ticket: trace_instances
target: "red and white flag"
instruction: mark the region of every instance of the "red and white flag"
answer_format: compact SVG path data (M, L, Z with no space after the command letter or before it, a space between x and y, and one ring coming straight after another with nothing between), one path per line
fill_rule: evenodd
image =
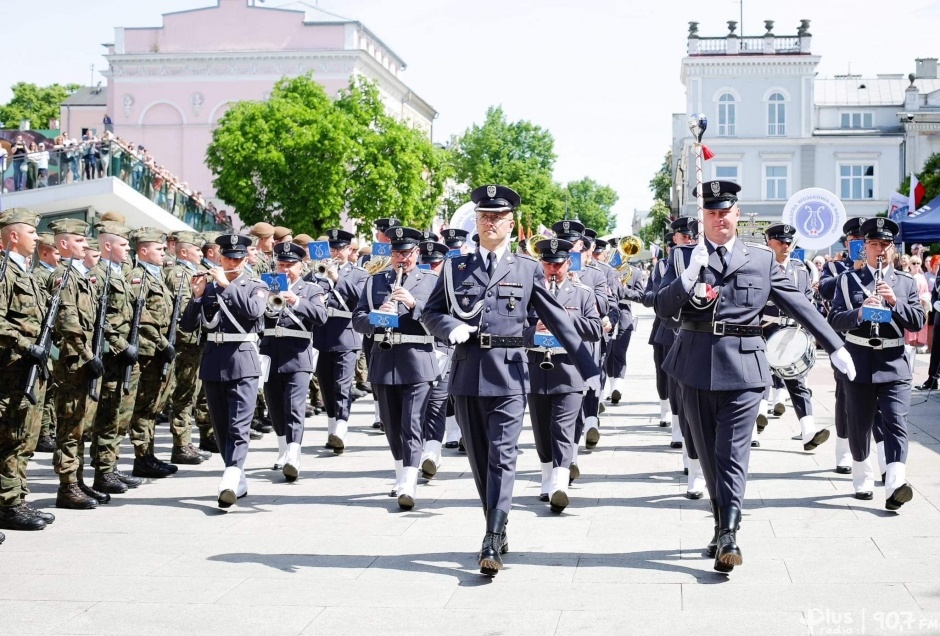
M909 207L908 213L911 214L915 212L920 206L925 194L925 189L912 171L910 182Z

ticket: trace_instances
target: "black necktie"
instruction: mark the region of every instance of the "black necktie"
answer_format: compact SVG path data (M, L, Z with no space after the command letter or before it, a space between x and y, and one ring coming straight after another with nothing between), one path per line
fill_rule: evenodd
M491 280L494 277L496 269L497 261L497 255L493 252L489 252L487 256L488 260L488 276Z
M723 245L717 247L716 250L718 254L720 261L722 265L722 273L727 269L726 255L727 249Z

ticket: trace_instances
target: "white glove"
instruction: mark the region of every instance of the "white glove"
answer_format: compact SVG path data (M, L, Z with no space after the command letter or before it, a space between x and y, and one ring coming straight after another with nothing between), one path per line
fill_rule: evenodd
M465 343L470 338L471 334L477 331L477 327L472 327L465 324L460 324L451 331L448 337L451 344L456 344Z
M600 375L594 375L593 377L587 378L585 382L587 387L590 391L594 391L595 393L600 394L601 386Z
M846 375L851 382L856 376L856 371L854 363L850 355L844 346L834 351L830 356L831 364L840 372Z
M940 300L939 300L933 303L933 309L938 312L940 312Z
M687 281L693 282L697 281L699 274L703 268L707 266L709 257L708 251L704 240L702 240L694 248L691 255L690 261L682 275Z

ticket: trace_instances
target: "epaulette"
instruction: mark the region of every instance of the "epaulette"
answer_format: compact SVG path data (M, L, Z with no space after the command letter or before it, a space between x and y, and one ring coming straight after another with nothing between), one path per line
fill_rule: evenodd
M258 283L264 283L264 282L261 278L253 277L249 277L249 279L251 282Z
M521 259L525 259L536 263L540 262L534 258L526 254L516 254L515 256ZM469 254L465 256L470 256L470 254Z
M806 264L802 261L795 259L789 258L789 262L805 270L806 268Z
M678 248L679 250L694 249L696 246L696 244L690 244L686 245L677 245L670 249L676 250Z
M589 287L578 281L572 281L572 286L585 290L593 294L593 289Z
M359 265L352 265L352 269L358 269L356 270L366 271L365 268Z
M899 275L900 275L904 276L913 280L913 275L908 272L907 272L900 270L895 270L895 272Z
M769 252L773 252L772 251L767 245L751 242L746 242L745 240L744 244L750 247L760 248Z
M600 271L600 269L597 265L597 264L592 261L593 262L589 263L586 265L584 267L596 269L596 270Z

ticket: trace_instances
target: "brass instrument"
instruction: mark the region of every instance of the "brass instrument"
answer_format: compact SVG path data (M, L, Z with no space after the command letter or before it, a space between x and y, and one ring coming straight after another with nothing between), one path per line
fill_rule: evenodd
M392 348L392 329L389 327L385 329L385 339L379 342L378 346L383 349L387 350ZM397 267L396 281L392 288L393 291L401 287L401 284L404 272L404 264L400 263ZM397 314L398 308L398 301L389 301L391 308L389 311Z
M619 239L617 243L617 252L620 254L622 263L619 267L615 268L620 274L620 281L621 285L626 286L632 282L634 270L629 263L630 259L640 253L643 247L642 243L638 237L630 235Z
M269 294L267 300L267 308L272 312L281 312L286 305L286 302L280 292Z
M313 268L317 276L325 276L328 270L335 265L333 259L325 259L316 262Z
M531 257L536 259L540 259L540 253L536 247L537 243L545 239L541 235L535 234L527 239L525 243L525 252Z
M883 282L883 275L882 266L884 258L883 254L877 257L876 272L874 278L876 292L872 296L878 298L882 307L884 306L884 302L877 291L878 286ZM883 343L879 333L880 323L876 322L872 322L868 344L872 347L878 347Z
M554 365L552 361L552 353L550 349L547 349L544 353L543 359L540 363L540 368L544 370L549 370L553 369ZM554 296L557 291L558 286L556 277L552 275L549 285L549 290Z
M391 258L387 256L377 256L373 255L363 266L369 275L373 275L387 268L391 263Z

